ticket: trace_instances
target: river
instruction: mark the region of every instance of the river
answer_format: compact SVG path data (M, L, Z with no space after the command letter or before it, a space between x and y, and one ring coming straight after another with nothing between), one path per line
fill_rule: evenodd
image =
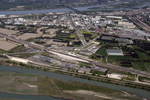
M112 89L120 91L124 91L135 94L141 97L148 99L150 99L150 92L145 90L133 88L123 86L112 84L106 83L95 81L84 79L74 77L66 75L54 73L52 72L47 72L39 70L33 69L28 69L16 67L0 66L0 71L4 71L15 72L22 73L33 74L46 76L46 77L58 79L65 82L74 81L83 83L92 84L98 86L106 87ZM30 95L23 95L15 94L11 94L0 92L0 97L10 97L18 99L25 98L26 100L30 99L35 100L59 100L59 99L50 97L46 96L42 96ZM62 99L60 99L60 100L64 100Z
M67 8L59 8L57 9L53 9L39 10L30 10L16 11L0 11L0 15L22 15L31 14L35 14L50 13L56 13L65 12L69 12L73 11ZM89 9L91 8L100 7L104 7L114 5L121 4L122 2L123 1L118 1L118 2L107 4L93 6L89 6L79 7L73 8L78 10L81 11L93 11L94 10L95 12L95 9ZM138 8L142 8L147 6L149 4L142 4L142 5L135 7ZM127 8L121 8L119 9L105 9L108 10L123 10ZM105 10L104 8L103 10ZM131 8L130 10L132 10Z
M54 13L65 12L69 12L73 11L67 8L57 8L59 9L54 9L40 10L31 10L17 11L0 11L0 15L20 15L31 14L35 14L50 13ZM88 8L99 7L103 7L113 5L119 4L122 2L114 2L116 3L106 4L94 6L90 6L80 7L73 8L78 10L81 11L89 11L90 9Z

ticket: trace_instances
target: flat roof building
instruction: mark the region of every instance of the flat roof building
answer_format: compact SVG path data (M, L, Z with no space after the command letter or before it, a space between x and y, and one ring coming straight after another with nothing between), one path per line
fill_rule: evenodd
M116 39L114 37L110 36L102 36L101 39L104 40L111 40Z
M125 38L117 38L114 40L120 42L124 43L133 44L133 41Z
M105 73L108 69L100 67L95 66L95 67L92 68L92 70L103 72Z
M113 73L111 74L107 74L107 77L117 79L121 79L125 76L124 75Z
M81 73L85 73L90 74L91 68L82 67L77 71Z
M120 49L107 49L107 54L110 55L119 56L123 56L123 51Z

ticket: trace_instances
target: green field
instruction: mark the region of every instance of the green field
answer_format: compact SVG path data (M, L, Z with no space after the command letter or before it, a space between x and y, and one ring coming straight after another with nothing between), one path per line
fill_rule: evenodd
M27 48L22 45L18 46L8 51L8 53L15 53L20 52L24 52L29 48Z
M139 76L139 81L144 82L148 81L150 84L150 78L148 77Z
M132 58L132 56L108 56L107 54L106 47L103 47L99 49L96 53L96 54L101 55L105 57L107 57L109 63L120 64L121 64L122 66L121 62L125 62L125 61L130 63L132 64L123 64L124 66L128 66L126 67L131 66L132 66L132 68L143 71L147 71L150 72L150 62L144 62L144 60L146 60L150 59L150 55L147 54L139 51L135 51L135 52L138 56L138 58ZM104 57L103 60L105 60ZM96 59L98 59L97 57Z
M141 51L136 51L136 52L138 55L140 59L140 60L144 60L148 58L150 58L150 55L149 55L145 53L139 52Z
M102 55L103 56L107 56L107 52L105 47L103 47L99 49L96 53Z
M89 34L93 36L95 33L88 32L82 31L80 32L83 34Z
M0 54L3 53L5 53L7 51L0 49Z
M6 98L1 98L0 96L0 100L18 100L20 99L16 99Z
M76 34L72 34L71 36L70 34L70 38L74 39L78 39L78 36Z
M132 62L133 68L136 69L144 71L146 71L150 72L150 62L144 62L144 60L146 60L150 59L150 55L147 54L140 51L136 51L138 50L134 51L136 52L138 56L140 61L136 62Z
M108 61L112 62L113 61L118 61L129 60L133 58L130 56L108 56Z
M81 32L84 36L84 37L87 42L96 37L96 34L94 33L82 31Z
M118 65L125 67L128 67L143 71L147 71L150 72L150 56L149 51L146 51L143 49L148 47L144 45L148 45L149 44L145 41L139 42L141 40L136 40L136 45L132 45L133 47L134 48L129 48L126 46L120 46L114 41L109 41L103 40L100 38L96 40L98 41L96 42L100 42L100 44L101 48L95 53L97 54L92 54L94 55L90 58L97 60L99 60L102 58L99 56L98 58L97 55L100 55L104 56L102 60L102 62L105 62L107 56L108 62L109 63L110 63ZM125 55L126 56L111 56L107 55L107 53L106 49L109 48L115 48L113 47L117 47L122 49ZM142 42L144 44L141 44ZM139 46L140 43L141 45Z
M21 54L17 53L19 54L8 54L11 56L15 57L22 58L26 59L33 56L37 54L38 53L19 53Z
M143 62L133 62L132 64L134 69L143 70L141 71L146 71L147 70L144 65Z

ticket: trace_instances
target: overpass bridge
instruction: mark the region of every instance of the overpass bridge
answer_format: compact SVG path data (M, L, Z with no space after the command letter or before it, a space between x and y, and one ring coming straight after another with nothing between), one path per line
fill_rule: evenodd
M82 13L82 12L74 8L67 5L60 4L56 5L59 6L67 8L77 13Z

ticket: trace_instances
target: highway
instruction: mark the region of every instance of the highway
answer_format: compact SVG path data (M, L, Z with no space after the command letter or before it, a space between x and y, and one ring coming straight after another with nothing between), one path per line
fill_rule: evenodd
M46 51L51 53L56 54L60 56L73 58L74 60L83 61L84 61L97 65L97 66L109 69L111 69L119 71L128 72L133 74L137 74L143 76L149 77L150 75L150 73L137 70L133 69L131 69L115 65L109 64L100 63L92 60L83 58L73 55L71 55L60 52L45 48L31 43L23 40L14 38L15 37L10 37L1 33L0 32L0 37L5 38L12 41L22 44L26 45L30 47Z

